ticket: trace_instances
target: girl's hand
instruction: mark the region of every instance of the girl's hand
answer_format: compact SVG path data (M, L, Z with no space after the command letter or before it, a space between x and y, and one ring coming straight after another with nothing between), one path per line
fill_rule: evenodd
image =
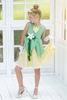
M23 52L23 46L21 46L19 47L20 53L19 51L19 56L21 56Z
M50 35L49 35L43 39L47 42L49 40L51 41L49 42L53 42L54 38Z

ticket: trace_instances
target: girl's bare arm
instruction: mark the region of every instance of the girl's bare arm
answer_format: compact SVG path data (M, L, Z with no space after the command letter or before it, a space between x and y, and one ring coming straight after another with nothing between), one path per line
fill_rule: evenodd
M27 33L28 29L29 23L27 23L24 29L21 40L21 46L25 45L24 44L24 38Z
M44 31L41 37L42 41L44 41L46 29L46 27L44 27Z

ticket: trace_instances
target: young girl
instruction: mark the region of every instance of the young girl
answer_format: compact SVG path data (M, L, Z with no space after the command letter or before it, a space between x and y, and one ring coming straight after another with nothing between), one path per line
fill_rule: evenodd
M43 41L45 40L46 42L46 39L48 40L48 38L46 38L45 39L45 35L46 27L44 26L40 23L41 13L40 9L38 9L39 7L39 5L33 5L33 8L29 10L28 8L28 13L29 21L31 21L27 23L24 29L21 40L21 45L19 49L20 49L18 60L16 61L17 65L16 64L15 70L19 86L19 89L17 97L21 97L22 95L26 90L26 89L23 84L23 76L21 72L22 69L24 68L33 67L35 74L35 82L34 93L32 97L35 98L39 97L38 96L38 88L40 77L40 70L41 66L45 64L51 57L55 51L56 48L52 42L50 42L44 49L42 42Z

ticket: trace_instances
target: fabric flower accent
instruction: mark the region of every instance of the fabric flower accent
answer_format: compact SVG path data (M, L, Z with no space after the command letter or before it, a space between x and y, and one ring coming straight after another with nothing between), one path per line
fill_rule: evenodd
M31 34L29 33L25 35L27 36L25 37L29 38L28 47L28 60L31 61L30 56L32 56L31 53L31 41L32 39L36 39L36 37L32 34L34 33Z
M31 39L34 38L33 32L32 34L28 33L28 34L30 36L26 37Z

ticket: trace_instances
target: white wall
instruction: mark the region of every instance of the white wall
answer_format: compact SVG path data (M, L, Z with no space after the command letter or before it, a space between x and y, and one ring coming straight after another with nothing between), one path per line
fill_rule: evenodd
M55 58L55 73L61 80L67 84L67 40L63 41L60 41L59 38L59 1L57 0L55 2L55 44L57 48L56 47Z

